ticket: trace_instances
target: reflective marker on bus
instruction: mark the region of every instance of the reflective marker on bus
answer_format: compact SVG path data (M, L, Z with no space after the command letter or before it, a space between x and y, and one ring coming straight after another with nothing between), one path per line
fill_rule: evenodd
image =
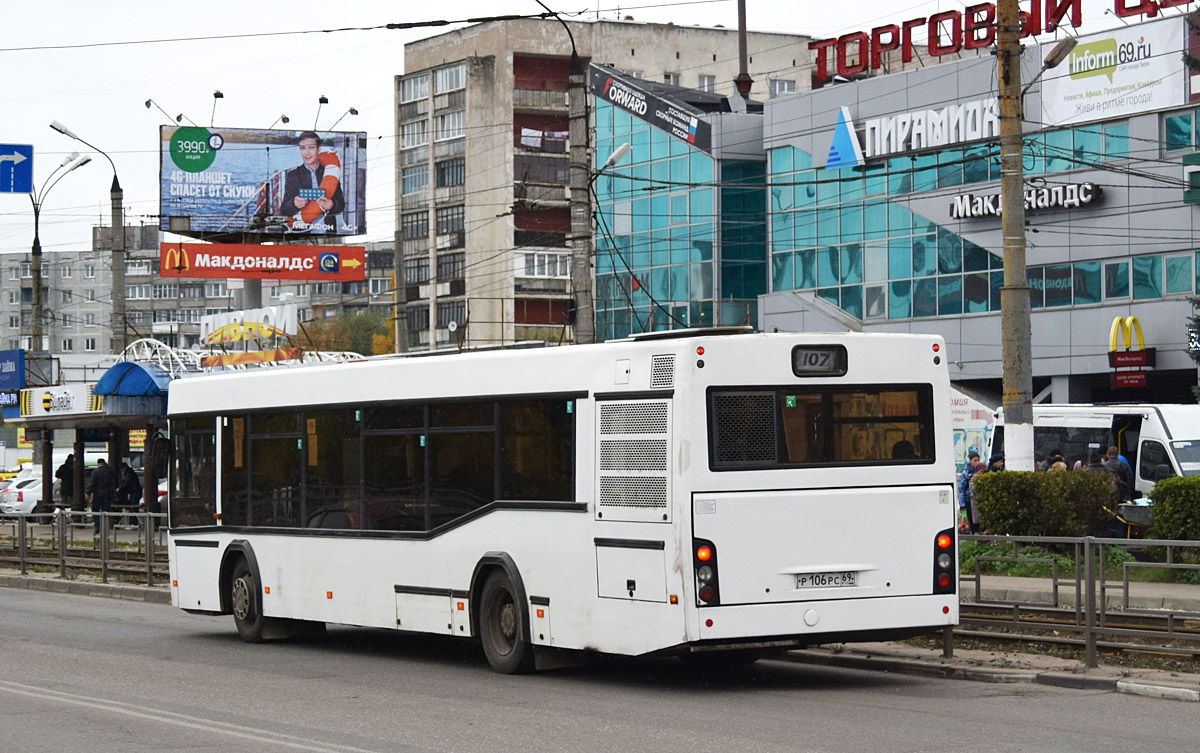
M379 357L351 363L206 375L174 380L169 397L172 454L169 538L173 604L192 613L232 615L241 638L253 642L342 624L460 636L479 641L492 668L507 673L531 670L551 650L640 656L674 654L698 659L727 651L752 659L759 651L838 641L891 639L936 631L958 619L950 391L940 338L920 335L834 334L731 334L681 330L586 346L481 352L421 358Z

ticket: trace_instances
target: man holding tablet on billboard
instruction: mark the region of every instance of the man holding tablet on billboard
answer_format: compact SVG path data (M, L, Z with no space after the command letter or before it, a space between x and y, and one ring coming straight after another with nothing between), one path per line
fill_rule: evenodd
M289 216L289 225L294 231L321 234L336 231L336 216L344 211L345 201L340 183L341 163L334 152L320 152L321 139L314 131L301 132L297 142L302 161L301 165L287 171L279 212Z

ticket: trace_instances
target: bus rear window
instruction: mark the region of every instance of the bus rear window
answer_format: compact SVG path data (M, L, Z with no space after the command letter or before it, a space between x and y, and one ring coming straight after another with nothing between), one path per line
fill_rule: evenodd
M930 463L934 461L932 390L928 385L871 386L827 388L711 388L709 394L709 415L711 444L710 462L713 470L739 470L784 467L911 463Z

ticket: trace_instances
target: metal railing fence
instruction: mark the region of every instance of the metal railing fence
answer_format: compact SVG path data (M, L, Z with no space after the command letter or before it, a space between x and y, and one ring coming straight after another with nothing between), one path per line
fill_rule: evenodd
M41 569L46 572L57 570L61 578L69 578L79 572L98 573L102 582L108 583L111 577L124 577L151 585L164 583L169 575L166 538L166 515L161 513L127 512L62 512L50 514L0 514L0 563L15 564L22 575Z

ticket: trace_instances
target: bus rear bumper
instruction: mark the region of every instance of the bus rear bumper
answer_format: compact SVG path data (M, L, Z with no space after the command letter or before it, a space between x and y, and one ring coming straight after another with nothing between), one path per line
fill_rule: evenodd
M958 594L873 598L707 607L694 609L696 620L688 634L696 639L689 642L695 646L715 645L744 646L758 642L776 644L782 649L788 641L797 646L833 642L855 642L900 639L936 631L946 626L957 624L959 616Z

